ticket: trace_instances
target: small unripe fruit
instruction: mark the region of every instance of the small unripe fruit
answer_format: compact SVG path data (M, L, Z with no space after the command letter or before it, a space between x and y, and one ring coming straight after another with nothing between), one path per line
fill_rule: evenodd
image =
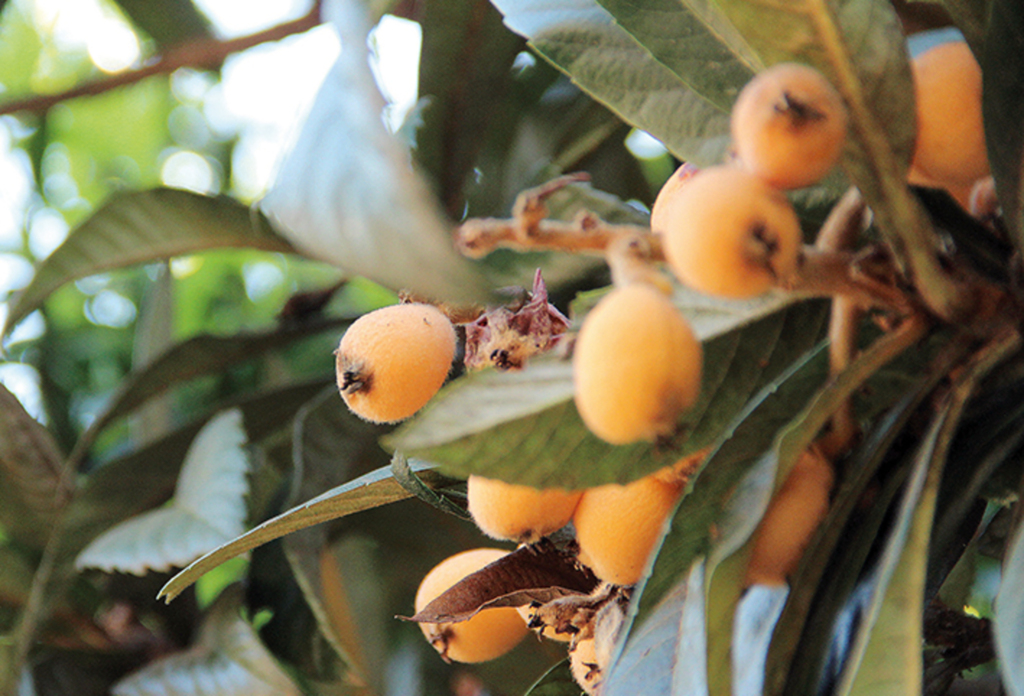
M569 522L583 491L572 492L561 489L540 489L472 475L467 483L468 509L478 527L487 535L497 539L503 539L526 543L531 543L562 528Z
M363 315L350 326L342 338L336 354L337 383L346 404L355 414L369 421L381 423L395 422L409 417L425 405L445 381L455 353L456 339L454 328L448 318L439 310L431 305L414 303L389 306Z
M611 484L586 490L572 519L576 530L580 561L591 568L598 578L617 585L631 585L639 581L654 547L658 543L666 520L674 508L683 490L682 486L666 483L660 476L650 475L626 485Z
M841 98L831 84L816 69L796 63L781 63L761 72L742 89L731 113L731 131L736 154L744 167L772 186L782 189L796 189L814 184L832 169L840 157L845 141L847 125L847 114Z
M695 402L699 394L702 370L702 353L700 344L685 318L662 292L644 282L613 289L586 316L576 342L573 355L574 395L577 408L587 427L597 436L612 444L624 444L640 440L652 440L672 434L681 413Z
M433 624L421 623L420 627L427 639L446 661L473 663L494 659L510 651L530 632L515 607L484 608L469 619L461 622ZM502 549L478 548L456 554L446 559L432 569L422 580L415 597L415 608L418 613L437 597L468 575L505 556L508 552Z
M681 282L703 293L727 298L742 299L762 294L794 273L798 264L802 242L799 220L786 197L751 174L737 167L720 166L701 170L664 207L662 213L665 254L670 268Z
M989 174L981 106L982 84L981 70L968 45L962 41L952 41L933 46L911 61L916 102L917 136L912 167L926 177L944 186L968 186Z
M587 638L577 642L569 652L570 666L571 672L575 680L588 696L594 696L598 691L603 679L603 667L599 662L596 652L595 638Z
M784 585L799 562L806 547L818 526L828 512L830 491L835 477L831 464L816 450L812 449L803 453L772 500L755 533L754 544L748 564L747 584Z

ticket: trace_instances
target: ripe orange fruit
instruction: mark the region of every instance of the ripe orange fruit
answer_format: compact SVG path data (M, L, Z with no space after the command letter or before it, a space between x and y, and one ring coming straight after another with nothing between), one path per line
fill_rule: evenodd
M446 661L473 663L494 659L512 650L527 634L529 630L515 607L511 607L485 608L466 621L435 624L421 623L420 627L427 639ZM422 580L415 597L415 609L418 613L433 600L468 575L505 556L508 551L492 548L479 548L462 552L449 557L433 568Z
M911 61L916 103L917 137L912 167L925 177L944 186L968 186L989 174L981 106L982 80L981 69L965 41L951 41L934 46L919 55Z
M765 292L794 273L797 267L802 244L799 220L786 197L750 173L736 167L719 166L702 170L683 186L662 211L665 254L670 268L681 282L705 294L737 299L748 298Z
M743 88L731 112L731 133L736 154L744 167L770 185L782 189L796 189L814 184L832 169L841 155L846 138L847 116L842 99L826 78L810 66L794 63L780 63L760 73Z
M336 353L337 382L346 404L357 415L369 421L383 423L399 421L412 415L428 402L445 381L455 353L456 339L454 328L448 318L431 304L396 304L379 309L362 316L351 325L342 338Z
M806 547L818 526L828 512L830 491L835 477L831 464L814 448L803 453L772 500L756 531L754 544L748 564L747 584L784 585L799 562Z
M568 491L561 489L540 489L472 475L467 481L468 509L478 527L488 536L525 543L531 543L562 528L569 522L583 491Z
M664 524L682 493L683 486L666 483L661 476L652 474L626 485L611 484L585 490L573 517L581 562L591 568L598 578L617 585L632 585L640 579L655 545L660 539Z
M673 433L679 415L696 401L699 394L702 370L702 352L700 344L685 318L662 292L645 283L636 283L611 290L586 316L576 341L573 356L574 395L577 409L588 428L597 436L612 444L624 444L640 440L651 440Z

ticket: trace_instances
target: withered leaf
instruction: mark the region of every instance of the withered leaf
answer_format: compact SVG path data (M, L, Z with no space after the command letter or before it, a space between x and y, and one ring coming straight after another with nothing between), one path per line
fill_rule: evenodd
M560 597L589 594L600 583L589 570L577 564L572 554L559 548L549 540L543 539L532 545L524 546L464 578L432 601L414 616L400 618L421 623L453 623L467 620L484 608L521 606L536 602L542 604Z

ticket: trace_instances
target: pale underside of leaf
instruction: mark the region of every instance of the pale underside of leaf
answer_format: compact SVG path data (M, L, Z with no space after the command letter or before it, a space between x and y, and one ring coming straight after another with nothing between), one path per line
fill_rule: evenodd
M395 289L408 289L436 299L478 300L488 295L479 272L453 249L451 230L421 177L413 170L408 155L381 122L382 101L365 58L366 20L364 6L353 0L341 0L330 5L334 25L343 40L341 53L324 81L294 145L281 166L274 184L260 206L280 227L282 234L307 254Z
M75 560L78 568L97 567L107 571L122 571L140 575L150 570L162 571L185 565L204 553L229 541L243 532L246 513L245 496L248 491L247 475L249 464L244 448L246 438L240 409L231 409L211 419L197 435L190 447L181 470L174 495L167 507L150 511L124 521L93 540Z

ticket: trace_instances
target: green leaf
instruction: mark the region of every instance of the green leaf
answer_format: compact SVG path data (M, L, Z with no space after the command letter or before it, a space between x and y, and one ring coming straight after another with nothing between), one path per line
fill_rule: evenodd
M605 105L627 122L655 136L677 157L701 165L720 162L728 143L728 113L689 89L686 83L661 63L615 22L613 17L594 0L527 2L523 0L496 0L495 4L505 17L505 23L514 31L526 37L538 52L566 74L588 94Z
M185 565L207 551L225 543L243 532L247 511L245 500L248 489L249 462L244 446L246 442L240 409L232 409L216 415L202 428L190 446L183 463L174 494L169 505L126 520L95 539L76 557L77 568L96 567L108 572L118 571L141 575L151 570L164 571Z
M192 0L162 0L158 3L151 0L115 0L117 5L140 28L153 38L159 47L167 48L186 41L207 38L212 39L206 19L198 10Z
M528 689L524 696L579 696L581 690L572 675L571 668L568 660L563 660L552 667Z
M736 619L732 634L732 669L734 684L734 693L738 696L760 696L764 695L765 662L776 624L790 593L789 588L756 585L747 589L736 609Z
M352 319L346 317L321 321L282 325L266 331L256 332L239 332L228 336L206 335L195 336L173 346L150 362L142 369L127 376L111 399L109 405L95 419L76 444L76 455L84 455L92 445L99 433L117 419L129 414L142 405L182 382L205 376L218 374L238 363L256 358L266 353L319 333L339 330Z
M794 358L809 349L821 334L826 311L821 303L800 303L763 317L760 310L771 308L771 303L754 310L749 306L728 318L713 309L704 317L699 306L692 312L698 332L726 331L705 343L702 397L679 421L686 440L663 447L645 443L614 447L589 434L572 403L571 364L550 359L537 359L520 373L483 372L457 380L443 391L415 419L384 440L385 445L437 463L446 471L463 476L473 473L529 485L580 488L616 481L627 482L667 465L711 443L758 389L772 381Z
M981 55L985 46L987 29L991 26L990 19L995 0L941 0L941 3L952 18L954 22L977 55Z
M423 179L411 168L408 156L394 136L386 131L380 117L383 103L366 60L366 8L355 0L340 0L327 6L344 47L321 87L291 151L285 156L274 184L260 205L287 238L310 257L322 260L354 274L362 275L394 290L407 289L434 299L477 300L490 296L479 268L458 254L451 243L451 230Z
M111 691L114 696L144 696L155 693L171 696L299 696L302 692L285 673L259 639L254 629L240 615L243 596L242 588L237 585L222 593L205 619L196 644L189 650L158 659L118 682Z
M34 575L34 570L25 557L10 545L6 543L0 546L0 604L19 607L25 603L29 595Z
M9 537L40 548L45 544L53 527L71 492L70 481L64 480L63 457L50 434L26 412L16 397L0 383L0 526Z
M317 524L412 497L410 493L393 479L390 468L382 468L328 491L265 522L239 537L200 558L170 580L161 591L159 596L171 600L208 570L227 560L272 540ZM411 463L412 467L426 483L447 484L449 479L433 472L430 465L422 463Z
M41 305L54 290L73 280L127 266L221 247L247 247L280 252L295 251L288 243L274 234L260 215L240 204L224 197L214 198L179 190L157 189L148 191L118 194L69 235L65 242L42 263L32 281L17 297L11 307L4 330L4 336L26 316Z
M692 90L723 111L730 110L740 90L754 75L758 62L730 22L713 3L688 3L675 0L651 0L640 4L619 0L597 0L630 35Z
M419 67L419 95L428 100L421 112L423 122L416 132L416 159L431 177L449 215L457 219L463 213L465 179L476 163L491 125L504 118L508 93L514 89L515 79L512 63L517 53L524 49L524 41L504 28L499 14L487 0L449 0L445 2L425 4L419 17L423 39Z
M1021 71L1007 67L1015 64L1010 56L1019 56L1020 45L1024 38L1024 10L1019 3L1008 0L992 0L992 15L985 41L985 48L980 60L983 78L982 105L989 160L1004 218L1012 240L1018 249L1024 249L1024 126L1024 76Z
M1003 565L999 592L995 600L994 633L995 645L999 661L1000 673L1008 691L1015 696L1024 695L1024 660L1021 659L1024 648L1024 596L1019 589L1024 586L1024 535L1019 524L1008 548Z

